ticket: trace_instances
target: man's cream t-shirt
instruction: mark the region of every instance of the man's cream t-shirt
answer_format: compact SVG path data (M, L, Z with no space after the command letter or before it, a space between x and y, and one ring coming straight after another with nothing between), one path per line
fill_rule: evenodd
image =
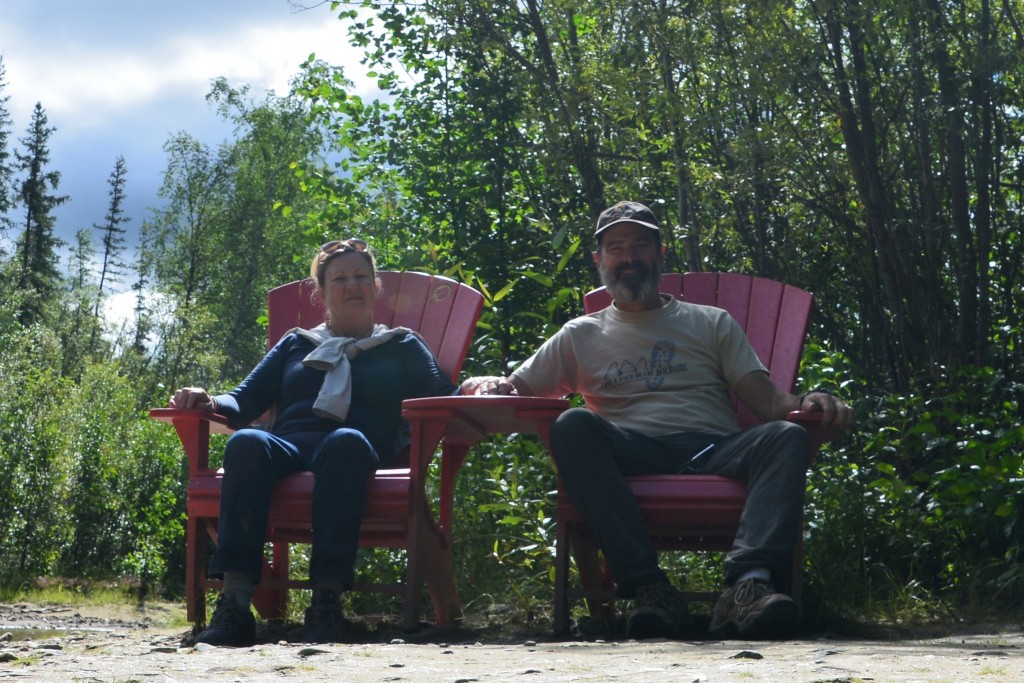
M671 299L662 308L637 313L619 310L613 305L599 312L570 320L512 375L526 383L537 396L562 396L572 393L581 393L589 409L615 424L652 436L678 432L705 432L725 435L739 430L728 392L749 372L766 371L739 325L726 311L713 307L691 304Z

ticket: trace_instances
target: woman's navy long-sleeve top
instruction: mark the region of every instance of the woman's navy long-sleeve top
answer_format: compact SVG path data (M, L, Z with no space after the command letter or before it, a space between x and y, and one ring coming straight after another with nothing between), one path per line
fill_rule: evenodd
M413 334L400 335L380 345L360 353L351 360L351 403L345 423L315 415L312 411L326 372L303 366L302 361L316 346L293 332L284 336L267 354L238 387L226 394L215 396L217 412L229 418L237 426L247 425L273 407L275 415L270 432L301 447L313 447L329 433L342 426L358 430L370 441L384 467L395 465L395 457L409 442L408 426L401 416L401 404L404 399L455 394L459 390L444 374L433 355L421 340Z

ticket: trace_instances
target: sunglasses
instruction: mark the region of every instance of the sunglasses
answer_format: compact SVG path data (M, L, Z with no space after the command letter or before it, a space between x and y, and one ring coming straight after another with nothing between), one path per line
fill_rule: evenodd
M365 252L369 250L369 246L367 242L358 238L350 238L342 240L333 240L325 243L320 246L320 251L322 255L331 254L337 252L343 253L352 251Z

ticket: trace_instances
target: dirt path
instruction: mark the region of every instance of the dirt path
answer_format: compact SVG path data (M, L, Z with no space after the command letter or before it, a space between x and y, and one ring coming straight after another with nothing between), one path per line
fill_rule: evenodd
M825 638L778 643L726 641L520 642L498 644L467 642L416 644L396 640L386 644L308 646L284 642L237 650L207 647L181 648L182 629L165 627L167 613L96 615L83 610L16 605L0 607L0 680L105 683L199 681L256 683L266 681L314 681L459 683L501 681L627 681L631 683L747 683L757 681L788 683L935 682L1024 682L1024 635L1021 631L923 640L878 641ZM61 629L25 640L26 629Z

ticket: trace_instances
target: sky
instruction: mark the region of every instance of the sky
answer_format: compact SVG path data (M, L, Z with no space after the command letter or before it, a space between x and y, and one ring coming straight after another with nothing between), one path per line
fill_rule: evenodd
M232 87L251 86L250 97L259 103L268 89L285 96L291 80L310 53L334 65L341 66L363 96L374 97L373 83L361 77L360 52L348 46L344 26L323 0L0 0L0 48L6 73L7 106L12 118L10 151L21 150L36 102L40 102L54 131L49 140L50 168L62 174L57 193L70 199L55 211L55 235L71 244L77 231L102 222L109 205L109 178L119 154L125 158L127 172L125 212L128 250L137 245L137 231L151 208L160 205L157 193L167 161L162 147L171 136L183 131L213 147L231 138L231 129L205 100L212 81L224 76Z

